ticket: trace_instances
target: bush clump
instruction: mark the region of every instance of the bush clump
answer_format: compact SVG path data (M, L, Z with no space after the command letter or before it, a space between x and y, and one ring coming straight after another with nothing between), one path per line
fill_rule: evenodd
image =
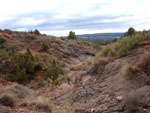
M115 50L114 52L113 46L107 46L103 48L102 51L96 54L96 58L104 57L109 56L114 56L115 54Z
M76 39L75 32L71 31L70 30L68 37L68 39Z
M35 29L34 32L34 34L38 35L42 34L38 31L40 30Z
M148 74L150 74L150 53L147 53L143 54L140 58L138 64L137 62L137 67L142 71Z
M4 38L0 37L0 45L6 42L7 42Z
M131 113L138 111L140 107L140 94L138 92L134 92L136 93L133 93L126 95L125 100L125 104L128 112Z
M40 87L44 87L44 82L41 80L40 79L37 83L37 87L40 88Z
M130 36L135 34L136 32L134 28L132 27L130 27L126 33L125 32L124 36Z
M95 61L92 67L92 68L91 72L95 74L97 74L102 73L105 68L105 66L109 63L109 59L107 58L103 58L105 57L101 58Z
M104 47L103 48L96 56L96 58L103 57L111 56L112 57L123 57L127 55L128 55L128 53L136 47L144 44L144 40L146 40L148 36L149 32L148 31L144 33L143 34L144 30L143 32L136 32L131 35L127 35L120 37L122 38L117 39L115 43L113 43L110 45L108 45Z
M54 59L50 59L49 62L49 63L45 69L45 79L48 79L49 78L54 81L57 80L60 74L63 74L63 69L61 67L59 62Z
M134 78L135 77L136 77L138 71L139 71L137 67L136 66L132 66L132 65L127 63L127 64L124 65L121 71L122 74L126 77L130 79Z
M96 58L103 57L112 56L110 57L117 56L122 57L126 56L129 52L131 50L138 46L142 45L144 42L144 37L143 39L142 35L139 34L135 35L131 37L130 36L128 37L123 37L117 40L116 44L110 45L112 46L108 45L101 50L101 52L99 52L96 56Z
M118 40L117 43L117 51L116 49L117 54L121 57L126 56L130 50L134 49L135 47L143 44L144 42L144 37L143 39L142 35L138 34L136 35L135 35L131 37L130 36L128 37L124 37Z
M11 81L15 81L19 83L25 83L34 78L32 77L34 76L32 76L35 71L34 68L35 70L35 64L36 64L34 56L32 54L28 48L27 51L24 53L14 53L16 54L12 55L11 60L11 65L10 63L12 74L9 75L9 77Z
M46 43L42 43L41 50L44 51L48 51L49 47L50 46Z
M0 98L0 104L5 106L14 107L15 106L15 102L13 98L11 96L7 95L1 95Z

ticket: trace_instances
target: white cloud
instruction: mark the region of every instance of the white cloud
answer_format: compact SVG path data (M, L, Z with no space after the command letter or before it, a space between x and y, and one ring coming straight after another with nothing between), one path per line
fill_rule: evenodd
M32 25L30 26L34 25L37 25L43 23L45 21L42 19L37 19L30 17L26 17L28 18L24 18L18 21L20 22L16 23L23 26Z
M150 0L0 0L1 5L0 8L0 24L3 28L8 27L13 28L13 29L17 30L18 29L31 29L27 27L29 26L28 25L35 27L41 24L45 23L45 29L46 28L48 28L48 23L46 26L46 21L52 22L55 20L54 24L55 23L59 23L61 25L56 25L56 30L55 28L51 31L46 30L48 29L43 30L44 26L42 26L42 31L45 31L45 33L52 33L55 35L66 35L68 31L70 29L71 31L74 26L72 26L72 23L66 23L69 21L73 19L75 20L93 18L91 21L94 21L98 23L107 23L105 24L113 23L122 22L122 25L126 25L121 27L120 26L116 27L113 29L107 25L107 28L96 28L92 30L89 29L93 26L91 25L88 29L86 25L84 29L74 28L78 34L83 33L106 32L121 31L125 30L129 27L132 26L136 28L142 30L145 26L147 30L148 29L150 25L149 15L150 13ZM23 15L32 14L36 14L38 13L46 13L48 17L44 16L43 18L37 18L36 16L32 15L25 17L27 16L20 16ZM59 30L59 32L57 32L59 28L57 27L63 28L64 24L68 26L67 30ZM104 19L94 20L97 16L101 17L105 17ZM17 22L13 23L15 18L17 18ZM12 23L13 27L11 27L11 21ZM9 26L8 25L8 20L10 24ZM123 22L128 22L128 26L126 23ZM112 17L113 18L108 18L108 17ZM79 25L82 26L82 24Z

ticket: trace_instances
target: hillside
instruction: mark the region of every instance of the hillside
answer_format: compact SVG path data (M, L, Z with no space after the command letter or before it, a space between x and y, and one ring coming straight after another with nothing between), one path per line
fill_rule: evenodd
M6 86L11 87L11 84L17 84L13 82L18 82L22 84L36 90L37 89L44 86L45 87L51 86L52 88L53 89L58 86L64 83L69 84L72 88L72 84L76 75L73 78L71 74L74 67L74 66L82 64L84 61L90 57L94 57L96 53L100 48L100 47L93 43L87 41L75 40L69 40L67 39L50 36L39 34L37 34L33 32L19 32L7 30L1 30L0 33L0 77L2 78L0 82L1 86L2 87ZM2 93L3 91L3 87L0 91ZM13 81L11 82L7 82L6 80ZM11 111L10 109L10 112L14 112L13 110ZM16 90L20 90L18 89L13 89Z
M97 33L93 34L89 34L77 35L77 37L81 39L94 40L111 40L116 38L120 38L124 33Z
M116 41L105 46L98 46L91 42L75 39L76 40L71 40L38 34L23 32L18 32L6 30L0 32L0 51L4 54L0 54L0 68L1 72L0 85L0 105L1 103L0 109L3 109L4 113L44 113L42 112L51 113L150 113L150 80L149 76L150 72L150 31L136 32L129 34L129 30L126 34L126 36L120 38ZM27 81L24 84L25 76L29 76ZM23 79L23 83L19 82ZM9 52L9 54L5 53Z

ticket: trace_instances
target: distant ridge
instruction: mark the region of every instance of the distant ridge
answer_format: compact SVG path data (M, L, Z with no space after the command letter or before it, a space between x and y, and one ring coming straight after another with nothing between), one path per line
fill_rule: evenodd
M77 35L77 37L81 39L92 40L111 40L116 38L120 38L124 33L97 33L93 34L89 34Z

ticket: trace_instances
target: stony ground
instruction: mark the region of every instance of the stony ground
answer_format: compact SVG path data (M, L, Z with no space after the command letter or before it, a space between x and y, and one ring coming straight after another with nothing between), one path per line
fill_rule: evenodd
M125 104L125 100L126 96L127 95L132 92L134 92L140 89L143 89L140 93L144 96L143 100L147 98L149 98L150 92L150 90L146 90L150 88L150 86L147 86L146 81L150 78L145 75L138 76L138 77L133 80L129 80L124 76L122 75L121 70L122 68L127 62L134 65L139 59L140 56L146 52L150 52L150 46L143 46L145 47L140 47L134 50L129 56L114 60L107 65L103 73L99 75L95 75L85 74L87 73L82 70L87 70L89 69L88 65L86 65L85 69L82 68L78 69L73 69L75 70L70 73L74 76L78 76L78 75L82 76L82 79L77 83L72 85L64 84L61 86L51 91L51 90L47 92L47 89L45 89L41 90L41 92L45 91L43 95L47 97L51 97L54 102L55 106L64 107L68 106L72 106L76 109L75 112L78 113L126 113L127 109ZM149 107L141 107L139 113L146 113L150 112ZM84 63L83 63L79 65L84 65ZM91 59L88 61L92 61Z
M49 41L53 42L51 47L53 47L49 50L48 54L52 54L55 58L56 55L57 58L67 62L67 68L69 72L68 75L72 80L68 83L63 83L60 85L52 87L48 86L43 87L36 90L32 90L24 86L19 85L2 79L0 79L0 96L7 92L10 87L15 89L14 84L18 87L22 87L14 91L18 91L13 94L17 106L13 107L0 106L0 111L2 108L4 113L39 113L46 112L43 110L48 109L44 103L43 105L43 99L45 103L46 100L50 101L51 111L45 111L51 113L107 113L124 113L128 112L127 107L125 103L127 95L131 94L136 92L142 96L141 102L139 106L139 110L138 113L150 113L150 86L146 83L150 80L149 76L140 73L140 76L135 77L135 79L130 80L123 76L121 70L123 66L127 63L134 65L137 63L141 55L142 55L146 52L150 52L150 44L143 46L139 47L135 49L127 56L122 58L114 59L107 64L102 74L93 74L89 73L94 57L93 55L99 50L94 46L90 46L86 44L83 45L79 42L65 41L61 40L61 45L59 40L55 40L53 39ZM27 35L26 33L21 33L6 31L4 32L0 32L0 35L6 36L4 37L8 39L8 42L13 42L11 43L17 42L18 46L20 47L20 51L24 51L27 46L30 47L32 52L42 54L46 54L40 51L40 46L39 39L34 39L36 40L31 39L31 43L29 45L29 39L22 38ZM26 96L22 99L16 97L23 89L28 89L23 91L27 91L26 93L33 96ZM33 110L31 106L35 105L35 101L33 104L33 100L38 100L38 106L40 102L40 110L34 109ZM35 92L37 94L32 95L31 92ZM24 102L24 104L20 104L20 102ZM45 39L44 36L40 37ZM29 106L25 106L25 102L27 105ZM19 36L22 37L20 40Z

